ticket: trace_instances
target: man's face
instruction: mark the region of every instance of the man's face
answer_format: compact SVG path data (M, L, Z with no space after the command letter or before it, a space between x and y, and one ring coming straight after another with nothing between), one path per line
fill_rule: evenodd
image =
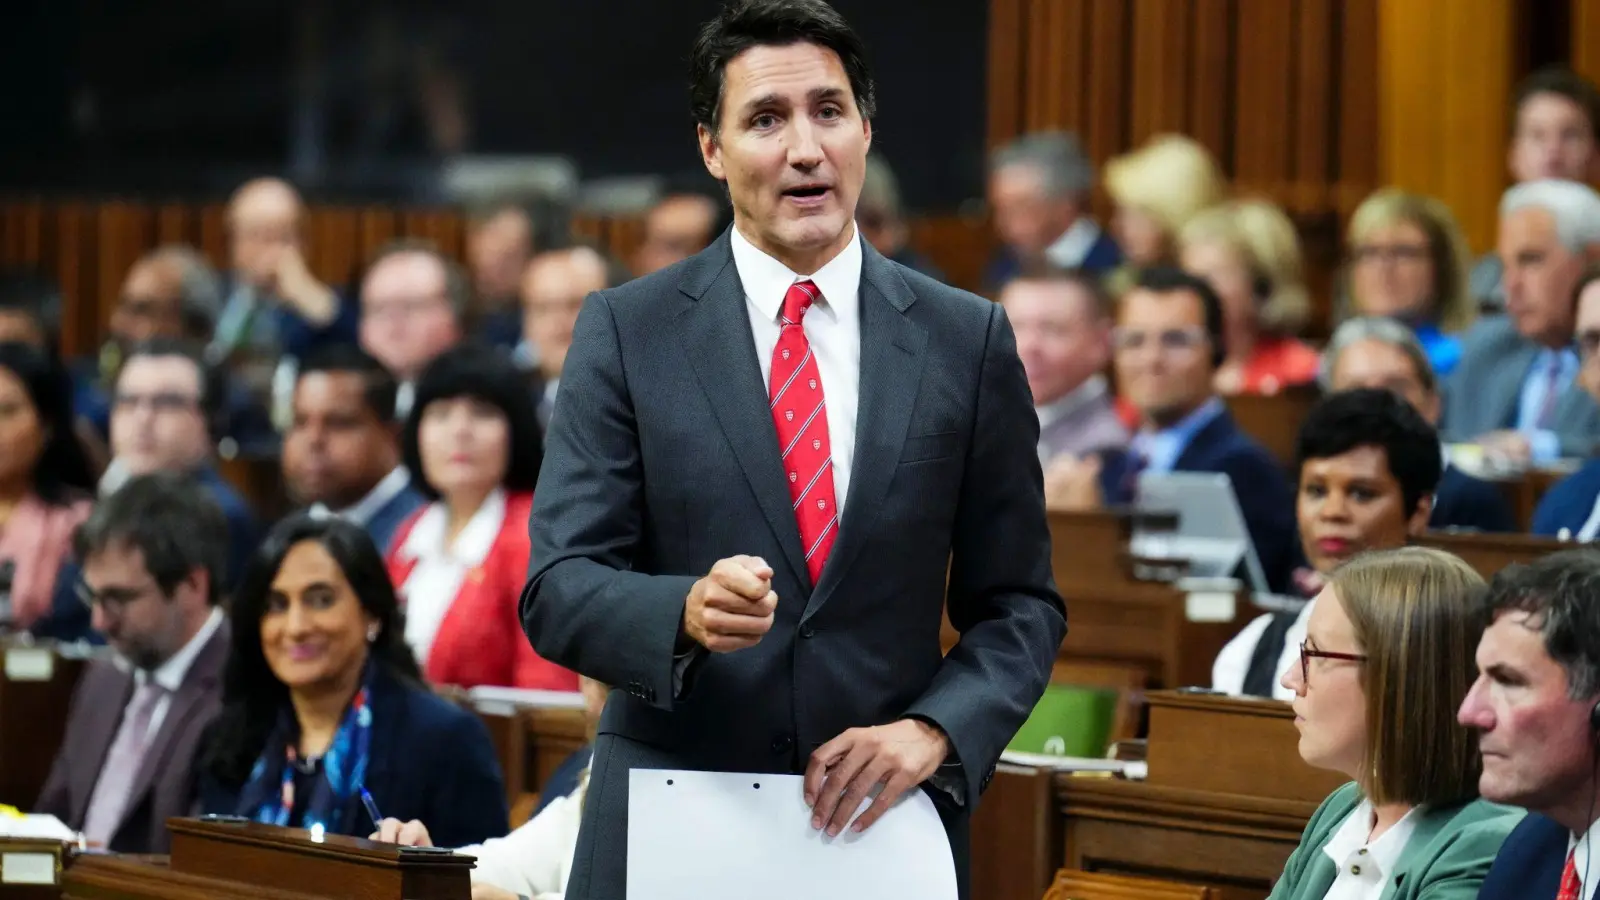
M1528 339L1550 347L1566 346L1572 339L1571 298L1585 263L1584 257L1568 248L1559 240L1553 215L1541 208L1527 207L1503 217L1500 226L1498 252L1503 265L1503 284L1507 310L1518 332Z
M524 336L537 350L542 374L548 379L559 378L566 355L571 345L575 324L584 299L588 294L606 288L607 276L604 260L591 251L582 249L543 255L529 264L523 284Z
M1581 106L1564 95L1552 93L1538 93L1527 98L1517 110L1515 128L1508 160L1513 177L1519 182L1553 178L1587 182L1595 169L1596 145L1593 129Z
M231 265L238 276L258 289L270 291L275 288L279 263L285 252L300 249L299 223L301 212L299 199L282 185L264 183L242 189L234 202L229 215Z
M1479 787L1484 799L1543 812L1571 805L1594 775L1596 752L1589 717L1597 698L1571 698L1567 673L1546 651L1540 617L1517 609L1500 612L1481 638L1476 656L1479 675L1461 706L1458 717L1462 724L1478 731L1483 766Z
M445 269L438 259L426 252L396 253L378 262L367 275L362 287L359 335L361 347L377 359L400 381L414 380L425 366L439 354L460 340L460 327L448 296Z
M716 218L716 209L710 198L682 195L667 198L650 210L646 218L644 239L635 257L634 270L639 275L649 274L671 265L703 250L717 236L712 233Z
M158 471L187 471L208 454L209 440L201 405L202 393L201 375L193 361L181 356L135 356L125 363L117 379L110 424L111 450L133 476Z
M478 296L497 305L516 296L519 279L532 251L532 231L526 215L516 210L502 210L473 229L468 238L467 255Z
M847 75L836 53L809 42L782 46L758 45L744 51L728 63L724 71L719 134L713 135L702 126L698 134L707 171L728 185L740 231L758 248L806 275L837 254L854 235L852 222L863 179L872 126L861 118Z
M1440 401L1437 394L1426 389L1410 357L1397 346L1375 339L1364 339L1348 345L1341 351L1332 368L1330 386L1333 392L1363 388L1387 389L1404 398L1431 424L1437 425L1440 414Z
M1016 164L998 168L990 175L988 191L995 231L1000 241L1021 258L1036 259L1070 226L1077 213L1075 205L1066 199L1049 197L1044 190L1043 177L1037 169L1028 165Z
M366 379L358 372L316 371L300 377L293 394L293 421L283 441L283 470L292 497L300 506L321 502L336 510L355 505L396 465L395 435L389 423L382 422L365 401Z
M170 596L164 593L146 568L142 552L139 548L118 542L88 556L82 567L83 589L91 603L93 627L104 635L112 647L135 667L149 671L157 668L179 650L188 639L186 625L191 611L205 606L205 576L198 572L178 584Z
M114 340L125 346L149 339L162 337L179 338L183 336L182 295L181 275L176 266L167 261L146 259L137 263L129 270L109 324L109 331Z
M1191 291L1181 290L1160 293L1136 288L1122 298L1115 338L1114 358L1120 391L1140 410L1147 423L1161 428L1176 422L1212 397L1213 347L1206 330L1202 300Z
M1095 300L1083 286L1073 283L1023 279L1011 282L1002 292L1000 300L1015 332L1018 353L1023 363L1035 405L1042 406L1059 400L1104 368L1108 360L1110 341L1109 323L1095 318Z

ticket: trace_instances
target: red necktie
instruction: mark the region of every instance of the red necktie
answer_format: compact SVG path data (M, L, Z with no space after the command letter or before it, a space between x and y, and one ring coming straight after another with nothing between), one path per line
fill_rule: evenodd
M830 440L823 391L818 367L802 327L802 318L821 293L810 280L791 284L784 299L779 338L773 353L770 378L771 407L794 510L812 584L816 585L838 530Z
M1569 855L1564 869L1556 900L1580 900L1580 886L1576 868L1575 849Z

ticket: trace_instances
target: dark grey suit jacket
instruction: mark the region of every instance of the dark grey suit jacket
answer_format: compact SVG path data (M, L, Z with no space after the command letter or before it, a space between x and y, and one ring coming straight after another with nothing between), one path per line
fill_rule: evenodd
M1009 325L998 305L926 278L863 247L859 413L853 469L839 536L815 589L809 580L738 274L726 234L705 251L671 268L587 298L566 361L531 519L532 563L521 609L527 633L541 656L614 686L600 725L568 900L614 900L625 895L627 780L631 767L800 773L811 752L846 729L920 716L946 731L960 766L947 769L959 786L964 806L934 790L965 885L967 818L1004 748L1042 693L1065 630L1064 606L1052 582L1035 413ZM689 588L719 559L738 554L760 555L772 565L778 604L773 629L754 649L697 658L679 697L674 690L674 649ZM941 609L962 635L948 657L940 654Z
M193 815L196 810L197 780L194 762L201 735L220 709L223 669L229 653L230 627L225 619L194 659L179 690L170 698L167 711L137 773L128 804L108 849L120 853L168 853L171 841L165 822L169 817ZM94 661L85 672L72 700L65 736L35 811L55 815L75 831L82 829L96 782L134 689L133 675L106 661Z
M1518 333L1508 317L1501 315L1480 319L1463 338L1463 358L1447 384L1441 430L1445 440L1452 442L1470 441L1490 431L1514 427L1525 377L1541 348ZM1576 382L1566 386L1557 398L1554 417L1562 457L1589 457L1600 440L1600 406Z

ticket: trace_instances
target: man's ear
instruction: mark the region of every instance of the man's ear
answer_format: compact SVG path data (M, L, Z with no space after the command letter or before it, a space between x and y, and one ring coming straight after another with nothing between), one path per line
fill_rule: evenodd
M870 151L872 143L872 136L873 136L871 120L863 118L863 126L865 141L865 150Z
M1421 536L1428 528L1434 504L1434 497L1431 493L1419 499L1417 507L1407 521L1407 535L1414 538Z
M704 125L700 123L696 128L697 138L705 167L710 175L720 181L725 181L726 178L721 158L720 146L714 133Z

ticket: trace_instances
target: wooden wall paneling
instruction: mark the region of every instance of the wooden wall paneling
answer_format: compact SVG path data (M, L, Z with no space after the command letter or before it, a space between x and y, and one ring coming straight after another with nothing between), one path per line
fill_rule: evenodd
M1294 77L1293 51L1295 3L1291 0L1236 0L1235 111L1236 126L1231 171L1238 190L1263 194L1281 202L1289 194L1291 146L1293 133L1291 101Z
M943 272L946 282L962 289L979 292L983 285L983 270L994 249L993 233L985 219L955 216L920 217L909 223L910 241L913 247L930 258Z
M229 258L227 228L227 210L223 204L208 204L200 207L197 212L197 247L212 263L221 272L227 272L231 267Z
M1025 61L1023 35L1026 8L1030 0L990 0L987 72L987 140L990 151L1022 131L1023 125L1024 71Z
M89 351L98 332L95 317L96 305L93 300L97 232L94 208L86 203L70 202L54 207L54 216L45 215L54 239L53 246L42 252L41 267L54 276L62 295L61 340L63 354L69 357Z
M1187 133L1210 149L1218 160L1232 159L1233 76L1233 0L1192 0L1193 10L1191 65L1188 80L1189 100Z
M315 275L331 286L343 286L352 273L357 270L364 260L360 253L359 232L361 226L359 210L347 207L312 208L307 214L306 245L308 264Z
M198 246L199 232L198 219L198 209L191 205L176 203L162 203L155 208L155 228L154 239L157 246L180 244Z
M1189 123L1189 80L1193 7L1191 0L1132 0L1132 65L1129 140L1135 147L1157 134L1186 131Z
M364 207L358 210L358 240L354 262L345 272L332 274L333 284L339 285L356 283L372 259L389 243L403 236L399 226L399 217L394 209L386 207Z
M41 240L44 230L44 204L36 199L12 199L3 204L3 232L0 236L0 264L10 268L35 269L40 265L42 249Z
M613 218L610 225L607 249L610 254L625 265L630 264L644 240L645 221L642 215Z
M1335 99L1336 121L1334 173L1334 204L1341 218L1345 218L1374 190L1384 184L1380 175L1380 152L1379 75L1378 0L1342 0L1335 8L1339 54L1337 87Z
M1334 112L1334 80L1336 76L1337 20L1334 0L1298 0L1298 13L1294 37L1294 88L1292 96L1292 121L1286 124L1293 128L1292 184L1285 203L1295 213L1319 213L1329 209Z
M1087 9L1085 0L1032 0L1029 7L1030 17L1027 23L1025 52L1026 66L1024 121L1028 131L1058 129L1077 130L1083 117L1083 72L1094 63L1093 55L1085 52Z
M1569 16L1570 64L1573 70L1600 84L1600 0L1570 0Z
M91 341L98 337L109 319L129 270L139 257L155 246L156 234L155 207L130 202L114 201L100 206L97 212L97 252L93 287L79 295L80 302L93 303L93 309L84 311L88 316L86 323L92 325Z
M1129 97L1129 74L1134 63L1130 55L1131 0L1086 0L1089 4L1088 29L1089 62L1085 74L1085 114L1080 135L1090 158L1099 163L1128 149ZM1103 188L1097 188L1094 209L1104 223L1109 221L1110 204Z

